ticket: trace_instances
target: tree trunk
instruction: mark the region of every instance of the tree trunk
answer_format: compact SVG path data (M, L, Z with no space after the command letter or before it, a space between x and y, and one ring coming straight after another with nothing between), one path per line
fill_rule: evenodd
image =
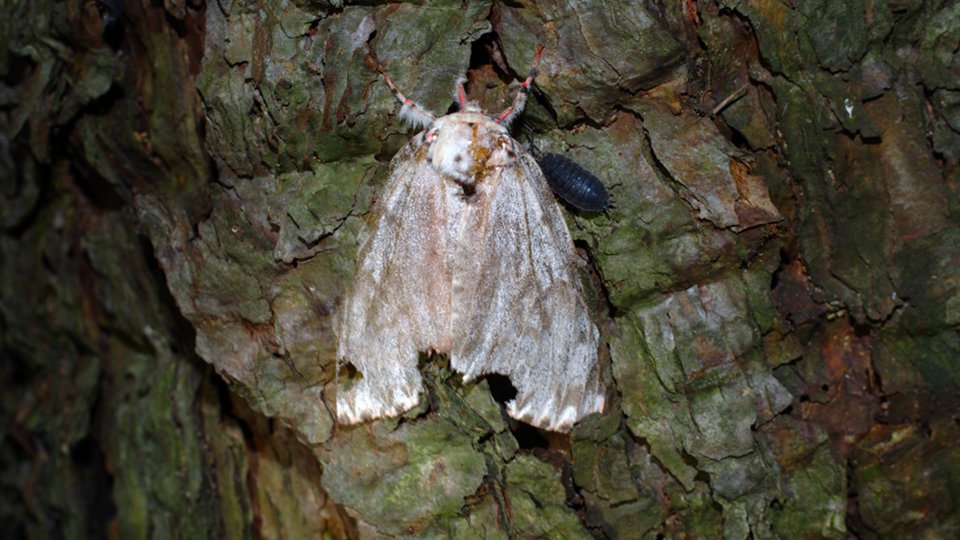
M437 1L409 4L308 1L8 0L0 24L0 329L2 398L0 514L17 537L376 537L635 538L960 537L960 36L960 4L947 0L572 2ZM458 77L487 111L504 109L531 64L538 42L546 48L518 138L573 159L605 181L615 205L603 214L564 210L583 263L581 274L601 337L607 407L566 435L536 430L506 417L502 397L510 382L499 376L465 384L439 356L420 367L428 388L418 407L402 416L349 427L335 424L336 344L330 323L352 274L359 233L387 175L389 160L411 135L397 116L398 106L374 66L382 67L405 94L438 114L447 110Z

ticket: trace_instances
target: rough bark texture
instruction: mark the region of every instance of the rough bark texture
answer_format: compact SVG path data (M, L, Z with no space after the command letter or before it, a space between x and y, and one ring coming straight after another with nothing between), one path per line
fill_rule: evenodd
M397 4L309 1L7 0L0 21L0 363L0 515L16 536L45 537L514 537L958 537L960 529L960 4L947 0L595 2L442 2ZM606 182L616 206L605 214L567 213L583 261L582 276L601 332L609 411L585 420L570 437L540 432L506 420L497 378L465 385L439 360L422 366L430 392L405 416L343 429L332 422L335 370L331 316L353 269L357 235L393 154L408 138L391 94L371 66L377 60L407 94L437 112L447 109L455 79L467 74L470 93L489 109L503 109L540 41L546 45L539 77L519 135L576 160Z

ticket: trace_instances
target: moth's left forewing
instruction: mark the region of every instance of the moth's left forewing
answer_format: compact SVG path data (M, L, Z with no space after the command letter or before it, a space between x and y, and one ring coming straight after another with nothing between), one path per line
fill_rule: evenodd
M548 430L567 431L581 418L603 408L603 397L599 382L597 352L599 335L584 301L576 269L573 243L557 203L533 158L519 151L511 164L501 167L486 179L480 200L467 208L457 242L454 273L454 343L450 363L469 380L486 373L506 374L518 391L508 410L511 416Z

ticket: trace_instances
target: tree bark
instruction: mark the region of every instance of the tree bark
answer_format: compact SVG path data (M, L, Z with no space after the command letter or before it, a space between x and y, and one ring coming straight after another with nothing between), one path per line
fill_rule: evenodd
M0 512L16 537L375 537L634 538L960 537L960 164L960 6L948 0L871 1L502 2L358 3L311 1L12 0L3 4L0 28L0 366L2 423ZM405 94L438 114L447 110L458 77L486 110L503 110L531 64L538 42L546 48L518 138L577 161L606 182L615 206L601 214L564 209L581 258L583 284L602 337L601 363L609 405L567 435L540 431L507 418L498 376L466 384L438 357L420 367L428 388L419 406L401 417L347 427L334 422L336 340L330 328L340 295L352 277L358 237L394 154L411 136L397 116L398 106L374 66L381 66Z

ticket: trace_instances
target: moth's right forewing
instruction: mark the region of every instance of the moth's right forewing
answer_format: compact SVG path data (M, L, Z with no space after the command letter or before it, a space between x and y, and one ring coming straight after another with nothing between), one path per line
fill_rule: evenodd
M337 397L337 416L340 423L354 423L369 419L398 415L416 405L422 388L421 377L417 369L418 353L449 343L450 275L445 228L448 220L446 185L427 161L421 134L415 138L395 156L387 182L374 208L374 218L363 235L357 256L358 266L356 277L343 298L337 319L338 361L352 363L362 376L349 387L340 386Z

